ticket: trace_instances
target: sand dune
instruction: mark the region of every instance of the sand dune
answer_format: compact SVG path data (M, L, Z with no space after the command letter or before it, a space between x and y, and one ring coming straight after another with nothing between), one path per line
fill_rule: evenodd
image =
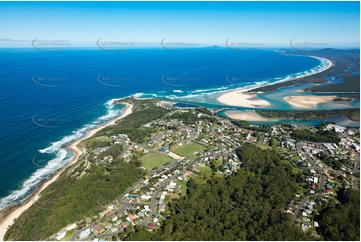
M319 103L329 102L336 98L336 96L290 96L282 98L291 105L296 108L316 108Z
M252 110L253 111L245 111L233 110L229 110L231 111L226 111L225 114L226 115L232 119L250 121L267 121L269 120L265 118L259 115L259 114Z
M217 100L218 101L224 104L231 106L243 107L252 108L258 108L270 106L270 104L268 101L261 99L257 97L257 94L247 93L248 90L235 90L237 91L233 91L225 93L218 97Z

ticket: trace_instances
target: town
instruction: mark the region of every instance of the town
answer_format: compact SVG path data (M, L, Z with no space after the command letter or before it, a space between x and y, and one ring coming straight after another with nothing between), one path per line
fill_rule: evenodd
M151 231L155 231L166 220L168 212L167 204L174 200L187 195L187 183L191 178L201 182L212 176L230 176L242 168L242 163L236 154L236 149L246 143L253 143L261 149L273 149L292 167L292 171L297 175L299 187L298 191L285 207L284 212L292 216L290 223L296 224L304 231L309 231L318 239L317 229L318 223L314 221L314 217L322 207L332 204L337 203L336 195L339 188L359 189L359 130L352 128L347 128L332 124L325 125L321 128L336 133L341 142L336 143L315 142L304 140L298 140L292 136L292 130L304 128L294 125L272 125L267 130L254 128L254 126L241 127L231 120L215 115L208 110L185 107L176 107L173 102L161 100L155 104L168 111L164 118L153 120L142 125L144 128L155 130L147 137L145 142L138 143L133 140L125 133L101 137L106 145L88 149L83 147L83 157L90 157L98 163L112 163L114 157L106 151L116 147L121 147L122 152L120 156L128 162L134 157L140 157L145 176L109 203L100 196L97 202L102 211L86 219L68 225L49 238L55 240L92 240L96 241L111 240L113 236L119 236L128 228L140 225ZM77 168L83 168L78 176L85 176L90 162L83 162Z

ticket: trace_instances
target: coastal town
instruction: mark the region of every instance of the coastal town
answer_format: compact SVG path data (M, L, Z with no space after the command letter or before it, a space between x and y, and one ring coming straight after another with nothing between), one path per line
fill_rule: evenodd
M153 104L168 111L164 117L143 123L142 128L154 130L143 142L135 142L125 133L97 137L104 140L107 145L82 146L82 161L72 169L77 171L76 176L86 176L91 163L102 164L111 164L115 158L109 151L115 147L122 151L118 156L127 163L135 157L140 157L141 167L145 175L111 202L99 197L97 201L100 212L68 225L48 238L52 240L83 240L104 241L119 237L136 226L142 226L146 229L155 233L169 215L169 206L171 202L187 195L187 184L191 178L200 183L205 182L210 176L231 176L244 168L243 163L235 151L245 143L251 143L263 150L271 149L277 152L285 163L289 165L295 175L298 186L297 192L284 208L284 213L289 214L290 222L300 227L303 231L311 233L315 239L319 238L317 231L318 223L313 219L323 207L338 203L336 196L340 188L359 190L360 149L359 130L354 128L348 128L333 124L325 125L319 128L333 133L340 139L338 143L301 140L292 136L293 131L305 128L297 125L271 125L267 128L259 128L255 126L241 126L236 121L217 116L207 109L191 107L177 107L173 101L155 100ZM147 101L133 100L133 104L147 106ZM316 132L315 128L306 127L312 132Z
M0 241L360 241L360 89L360 1L244 1L174 1L11 1L0 1L1 37L0 77L1 81L0 156Z

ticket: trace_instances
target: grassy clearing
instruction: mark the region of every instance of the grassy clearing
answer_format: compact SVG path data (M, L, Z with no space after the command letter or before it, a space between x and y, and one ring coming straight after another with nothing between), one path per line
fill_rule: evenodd
M202 175L206 177L207 179L211 177L212 173L212 169L208 166L198 166L197 168L200 172L201 177Z
M187 184L188 180L183 180L181 181L179 180L174 181L179 185L181 185L181 191L180 195L183 196L187 195L186 194L187 188Z
M193 158L197 157L194 153L198 152L202 152L206 150L207 148L203 146L192 142L193 143L186 144L173 150L173 152L181 156L190 157L188 158Z
M104 147L112 145L111 139L108 137L104 136L100 136L100 137L91 138L83 141L82 143L81 141L81 146L87 148L87 149L91 149L99 147Z
M272 149L272 147L266 144L257 144L257 148L258 147L263 150L270 149Z
M151 153L146 155L141 158L142 165L149 171L153 170L153 168L159 168L174 161L175 160L165 154L155 153Z
M294 167L293 166L292 171L293 174L302 173L304 169L296 168L298 167Z

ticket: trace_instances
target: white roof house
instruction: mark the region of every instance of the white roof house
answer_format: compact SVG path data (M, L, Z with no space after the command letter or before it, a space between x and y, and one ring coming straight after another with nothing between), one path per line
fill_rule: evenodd
M77 225L74 223L70 225L65 229L68 231L72 230L77 228Z
M65 237L66 233L66 231L59 231L61 232L57 233L56 237L54 237L58 240L61 240Z
M88 229L87 227L87 229L80 232L79 237L79 238L83 239L81 238L85 238L89 236L91 232L89 227Z

